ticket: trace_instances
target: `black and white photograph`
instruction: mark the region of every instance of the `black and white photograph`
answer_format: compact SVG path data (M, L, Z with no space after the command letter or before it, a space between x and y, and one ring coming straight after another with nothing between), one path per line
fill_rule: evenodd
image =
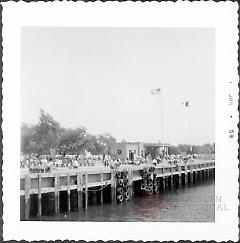
M21 220L128 221L178 221L214 222L214 187L215 153L214 118L214 29L208 28L117 28L23 27L21 34L21 155L20 163L21 183Z
M3 58L3 200L4 206L3 215L5 239L43 240L143 240L235 240L237 235L238 177L237 81L237 46L236 3L218 5L203 3L176 3L176 5L152 3L105 3L72 3L9 4L3 11Z

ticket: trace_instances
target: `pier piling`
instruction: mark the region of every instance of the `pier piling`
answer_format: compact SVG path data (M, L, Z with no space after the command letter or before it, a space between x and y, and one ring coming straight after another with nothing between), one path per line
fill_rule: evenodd
M25 178L25 219L28 219L29 218L30 210L30 180L29 175L26 175Z
M170 170L171 174L170 179L170 187L173 188L174 188L174 182L173 173L173 169L171 166Z
M85 208L87 211L88 207L88 175L89 174L85 173Z
M185 186L189 185L188 184L188 168L186 164L185 166Z
M67 175L67 211L70 212L71 210L71 203L70 198L71 200L70 193L70 177L68 173Z
M101 185L100 198L100 203L103 204L103 189L104 185L103 184L103 173L101 173L100 176Z
M89 203L98 203L102 204L105 202L114 203L127 201L133 197L139 195L150 194L159 192L159 188L163 191L169 188L179 187L197 182L201 180L215 177L215 161L203 162L187 164L179 164L175 166L158 165L154 167L132 166L113 169L109 169L105 171L95 171L67 170L60 170L53 173L51 172L43 174L41 173L32 173L22 174L20 184L21 196L21 219L27 220L32 216L38 216L47 215L53 212L57 213L62 212L68 212L76 209L80 210L84 207L87 211Z
M54 188L55 204L55 213L59 213L59 178L57 173L55 173L54 180Z
M77 173L77 185L78 201L78 210L79 210L83 207L83 203L82 190L82 175L81 173Z
M182 170L181 165L178 165L179 175L178 180L179 178L179 182L178 185L179 183L179 188L183 187L182 186Z
M190 165L190 183L192 186L193 182L193 165Z
M42 215L42 200L41 187L42 189L41 182L41 174L38 174L38 216L41 217Z
M111 199L112 203L116 203L116 184L115 173L113 170L111 173Z

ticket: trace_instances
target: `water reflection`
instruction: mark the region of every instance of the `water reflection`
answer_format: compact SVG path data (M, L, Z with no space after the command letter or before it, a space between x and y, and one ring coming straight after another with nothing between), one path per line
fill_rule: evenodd
M60 221L64 220L73 221L93 221L97 222L101 221L116 222L150 221L173 222L188 222L192 221L197 222L214 222L215 218L215 209L214 198L215 190L214 181L208 181L204 182L201 182L201 184L184 188L168 190L168 191L153 195L137 196L131 200L121 204L111 204L95 205L89 206L87 211L83 209L79 212L62 213L54 216L45 216L40 219L42 220L55 220Z

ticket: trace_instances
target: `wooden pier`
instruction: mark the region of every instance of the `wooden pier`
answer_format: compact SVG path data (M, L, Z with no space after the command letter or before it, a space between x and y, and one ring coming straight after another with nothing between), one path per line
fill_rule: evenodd
M89 200L102 204L106 201L113 203L131 200L134 195L134 183L141 182L144 178L143 174L146 172L151 184L145 186L151 194L154 187L154 193L158 193L159 189L165 190L166 188L181 187L215 175L215 161L200 161L191 163L175 165L159 165L155 166L143 165L135 166L137 165L123 165L116 169L111 169L108 167L81 167L77 169L57 169L50 173L37 173L21 172L20 183L21 211L22 211L21 220L29 220L31 212L35 212L35 216L41 217L46 209L50 209L56 214L60 212L62 204L66 205L65 211L80 210L87 210L89 204ZM155 172L150 172L149 168L153 168Z

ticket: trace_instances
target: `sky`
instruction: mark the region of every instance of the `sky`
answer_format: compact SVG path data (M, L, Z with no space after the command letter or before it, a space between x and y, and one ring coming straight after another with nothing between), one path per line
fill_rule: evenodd
M37 124L41 107L64 127L71 128L82 126L86 127L89 133L95 134L110 133L119 142L123 139L127 141L156 142L161 141L174 145L188 143L199 145L206 143L213 143L215 138L215 89L215 52L214 29L210 28L137 28L63 27L23 27L21 34L21 122L32 124ZM151 90L155 88L161 88L160 94L152 95ZM186 107L180 103L190 100L190 106Z

